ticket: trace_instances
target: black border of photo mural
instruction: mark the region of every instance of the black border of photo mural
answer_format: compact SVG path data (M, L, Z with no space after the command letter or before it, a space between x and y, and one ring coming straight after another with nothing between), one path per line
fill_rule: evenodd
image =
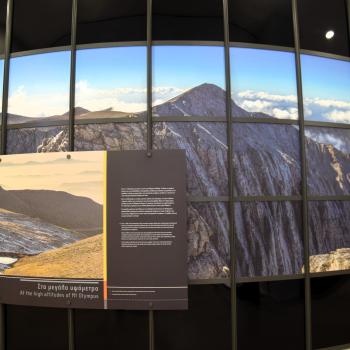
M177 343L204 344L221 344L225 349L238 350L248 349L256 339L266 342L265 347L284 348L275 327L291 327L296 335L295 343L300 345L300 337L304 337L303 350L347 349L350 345L341 345L347 339L343 321L338 319L337 330L329 330L330 324L319 319L323 311L348 307L350 296L348 281L350 270L312 272L309 265L313 244L314 223L310 213L310 206L317 205L325 207L329 202L343 209L350 200L350 195L310 193L307 131L312 128L350 131L350 124L306 120L302 75L302 54L350 62L350 0L337 0L336 6L324 0L268 0L260 1L264 6L276 9L275 14L286 16L283 29L289 31L287 39L281 38L273 31L265 37L250 27L250 36L234 34L235 11L249 17L240 4L247 0L212 0L205 6L198 0L180 1L167 9L163 8L160 0L139 1L132 11L126 6L121 8L120 23L99 21L98 15L107 16L100 7L96 14L92 8L98 2L90 0L62 0L62 14L71 9L69 19L55 20L47 30L57 27L57 38L47 37L36 43L30 41L14 47L14 31L26 30L16 20L16 1L31 3L30 0L3 0L7 3L4 53L0 51L0 57L4 62L1 125L0 154L13 153L8 147L10 137L23 130L61 128L68 132L68 153L77 149L76 134L79 129L91 125L98 127L108 123L119 125L131 123L142 126L144 133L143 149L149 155L158 147L153 130L161 123L191 125L200 124L226 125L227 167L227 190L217 195L188 195L188 205L200 208L225 206L228 225L225 239L229 242L228 274L210 279L189 279L189 312L134 311L119 311L63 310L27 308L0 304L0 349L26 349L22 343L38 342L36 349L44 348L58 336L51 329L52 337L41 338L49 324L59 323L60 341L69 350L84 348L93 344L136 347L153 350L164 344L171 349L179 349ZM226 116L160 116L152 114L154 65L153 48L160 46L212 46L224 48L225 104L230 107L235 82L231 75L230 48L249 48L287 52L294 55L297 93L298 119L279 119L266 116L251 118L234 114L231 108L226 108ZM131 121L127 118L100 118L84 120L75 116L77 51L92 48L126 47L141 46L146 48L147 59L146 110ZM236 190L237 174L235 165L236 129L247 127L269 127L293 128L297 130L300 173L300 189L298 193L279 194L240 195ZM11 58L59 51L70 52L69 111L66 119L61 121L35 121L24 125L8 122L9 108L8 104ZM262 204L278 217L278 207L285 206L296 207L302 249L298 251L303 267L299 272L269 274L249 273L239 274L240 267L238 261L241 235L236 218L244 218L251 207ZM344 9L344 18L339 27L347 33L342 33L337 46L327 48L314 42L310 27L321 23L327 13L327 6L332 9L329 15L333 20ZM195 327L198 319L205 333L200 341L186 331L182 332L178 329L172 344L160 332L170 332L173 327ZM27 325L23 321L16 323L16 317L33 323L37 312L44 329L36 334L25 333L22 340L19 331ZM140 32L123 36L99 35L94 31L136 27ZM30 9L37 18L45 15L47 1L35 0L40 8ZM160 34L158 26L168 22L174 27ZM262 317L267 319L262 328L265 334L255 335ZM248 322L246 311L254 318L254 329L245 326ZM283 320L283 310L288 310L294 306L294 314ZM221 336L226 330L225 338L211 339L209 323L213 326L213 336ZM129 331L135 332L131 344L124 333ZM251 14L246 23L252 23L260 14ZM86 341L84 334L91 339L94 331L99 340ZM213 33L203 30L210 24L215 29ZM278 28L280 22L272 20L271 28ZM114 1L103 0L109 7ZM258 0L248 0L252 7ZM79 13L90 7L90 13ZM95 329L87 322L96 322ZM188 35L183 31L182 26L188 30ZM48 9L48 18L53 15ZM153 19L157 27L152 27ZM277 3L283 3L283 9Z

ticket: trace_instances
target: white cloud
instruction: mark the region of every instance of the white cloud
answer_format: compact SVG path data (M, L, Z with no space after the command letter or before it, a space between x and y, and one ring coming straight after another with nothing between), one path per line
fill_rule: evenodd
M325 113L324 116L326 116L330 121L342 123L349 123L350 121L350 108L347 110L338 110L336 109L328 113Z
M132 88L128 87L122 88L97 88L92 86L86 81L77 81L76 88L75 105L86 108L91 111L97 111L111 108L115 111L132 112L138 112L145 111L147 107L147 92L146 88ZM9 113L32 117L45 117L63 114L67 112L69 108L69 94L60 92L51 92L39 94L30 93L24 86L19 86L12 94L9 98ZM182 93L187 90L174 87L155 87L153 90L153 96L154 104L160 104Z
M69 94L61 92L37 94L31 94L26 90L25 86L20 86L9 96L8 107L9 113L32 117L39 117L50 116L64 113L68 111L69 107Z
M91 111L97 111L111 108L115 111L132 112L139 112L146 109L146 89L138 88L127 88L129 87L122 88L104 89L92 87L89 85L87 81L79 81L76 85L76 106L83 107Z
M340 100L326 99L322 99L317 98L309 100L312 104L320 105L319 106L327 108L335 108L350 109L350 102Z
M281 95L271 94L267 92L261 91L259 92L251 90L247 90L237 93L238 97L244 99L251 99L249 100L259 99L276 102L280 102L297 103L297 97L294 95Z
M244 109L250 112L261 112L280 119L298 119L297 96L291 95L283 95L273 94L263 91L246 90L236 94L234 98L237 104ZM317 97L315 98L304 98L304 116L308 119L335 122L350 123L350 102L348 101L331 99L322 99Z
M298 119L297 97L293 95L283 95L271 94L267 92L262 91L258 91L246 90L238 93L234 99L239 106L249 112L259 112L267 114L276 118L283 119Z

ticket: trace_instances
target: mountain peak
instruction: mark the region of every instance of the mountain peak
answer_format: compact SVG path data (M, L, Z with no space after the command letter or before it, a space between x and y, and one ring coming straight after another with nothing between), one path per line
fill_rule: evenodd
M223 88L211 83L204 83L194 87L177 96L162 104L154 107L153 110L154 115L163 116L192 116L215 117L226 117L226 92ZM249 113L238 106L231 100L231 106L233 115L242 117L251 115Z

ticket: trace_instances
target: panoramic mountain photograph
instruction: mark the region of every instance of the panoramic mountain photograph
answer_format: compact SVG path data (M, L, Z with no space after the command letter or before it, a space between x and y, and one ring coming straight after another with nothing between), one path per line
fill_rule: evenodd
M154 47L153 136L154 149L185 149L187 157L187 191L190 196L228 196L227 123L215 118L226 116L224 73L224 56L221 47L170 47ZM268 118L272 123L234 123L231 131L233 136L234 190L238 196L301 196L301 165L298 125L273 124L276 119L297 119L295 71L292 54L275 51L232 48L232 81L233 89L231 107L234 118ZM111 48L116 51L113 62L108 60L101 49L82 50L78 53L77 70L77 92L76 115L78 119L99 119L111 115L114 120L75 126L75 151L110 150L146 150L146 125L141 117L146 115L146 86L144 73L140 75L138 60L144 62L144 48L138 46L139 55L132 54L135 71L128 80L122 66L113 64L126 60L128 48ZM304 245L301 224L301 202L297 200L265 202L243 202L235 204L235 227L237 247L237 277L244 277L299 274L304 270ZM228 277L230 262L228 228L229 216L227 203L223 202L188 203L188 270L190 279L202 279ZM306 131L309 191L311 195L337 195L350 194L350 138L347 130L328 127L308 127ZM345 201L310 202L309 217L311 273L343 269L350 260L349 218ZM8 153L66 151L68 144L68 129L63 127L9 129ZM180 121L182 116L212 117L215 121L207 122ZM116 112L129 118L128 122L115 123ZM157 121L157 117L176 117L179 122ZM122 78L117 84L112 85L119 73ZM107 85L104 76L108 73L111 77ZM273 82L265 83L272 73ZM262 60L251 60L259 54ZM90 59L83 60L84 55Z
M65 154L51 153L31 155L2 156L0 178L0 274L10 276L67 278L103 278L103 251L102 246L104 173L103 152L83 152L74 154L68 159Z

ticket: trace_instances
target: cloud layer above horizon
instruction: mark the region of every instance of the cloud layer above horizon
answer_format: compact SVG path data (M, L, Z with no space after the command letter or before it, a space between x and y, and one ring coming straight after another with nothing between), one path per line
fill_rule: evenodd
M261 112L279 119L298 119L298 113L297 96L293 95L285 95L273 94L263 91L244 90L246 91L241 91L234 95L233 98L240 107L250 112ZM304 117L306 120L330 122L345 123L350 123L350 101L339 100L335 99L324 99L317 97L313 98L304 98Z

